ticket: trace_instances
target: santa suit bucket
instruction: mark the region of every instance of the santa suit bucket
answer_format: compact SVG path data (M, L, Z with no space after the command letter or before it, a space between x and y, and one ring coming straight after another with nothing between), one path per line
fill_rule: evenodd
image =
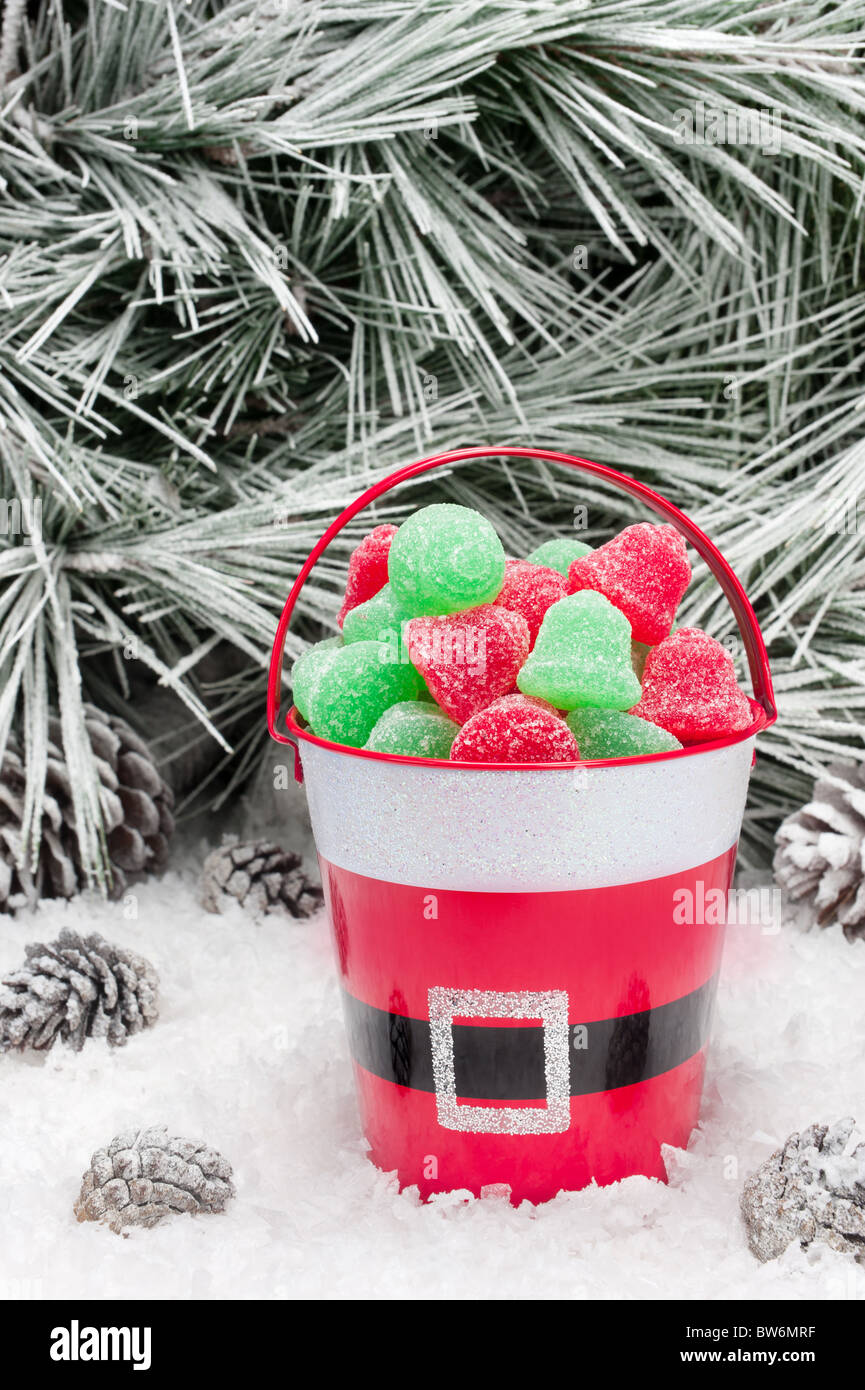
M777 716L764 643L747 596L717 548L685 515L649 488L602 465L539 448L461 449L407 466L370 488L340 515L313 549L289 595L275 636L268 694L268 724L274 738L295 748L296 772L305 782L335 946L363 1127L374 1163L426 1197L439 1191L509 1188L512 1200L540 1201L595 1181L603 1185L636 1173L664 1178L661 1145L685 1146L698 1117L704 1062L722 949L726 905L757 735ZM734 737L665 754L571 764L484 766L370 753L314 738L293 709L280 721L280 689L285 636L297 596L316 561L339 530L368 504L399 483L436 467L495 456L533 458L581 469L635 496L680 531L710 567L735 611L754 685L753 725Z

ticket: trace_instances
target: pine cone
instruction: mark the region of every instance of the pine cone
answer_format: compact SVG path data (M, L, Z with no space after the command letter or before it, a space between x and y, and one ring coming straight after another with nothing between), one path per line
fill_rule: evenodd
M123 1045L129 1037L154 1022L158 1014L158 977L152 964L128 950L112 945L96 933L84 938L69 930L62 930L57 941L47 944L35 943L25 946L27 960L23 966L0 983L0 1050L11 1048L49 1050L59 1037L76 1051L81 1049L87 1037L104 1037L113 1045Z
M865 935L865 765L853 762L833 762L816 783L811 801L784 821L777 832L774 868L776 880L792 901L806 903L815 911L817 924L824 926L839 921L849 941Z
M835 1250L862 1258L865 1251L865 1137L856 1133L854 1120L846 1117L831 1127L815 1124L800 1133L793 1133L779 1150L745 1180L740 1204L752 1252L763 1262L779 1256L796 1239L804 1248L814 1241L822 1241Z
M228 842L207 856L203 866L200 885L201 901L206 910L213 913L221 913L232 899L258 915L275 911L296 918L308 917L319 908L323 899L322 889L311 882L303 872L301 856L281 849L268 841Z
M129 882L160 866L167 858L168 840L174 830L172 792L158 772L148 748L124 720L86 704L86 726L102 786L101 798L112 877L110 896L120 898ZM59 718L49 720L48 764L43 799L42 832L37 865L34 873L22 862L22 830L26 777L20 748L9 744L0 765L0 912L43 897L71 897L85 885L74 822L70 777L63 753Z
M222 1212L234 1193L231 1167L220 1154L200 1141L189 1141L169 1136L164 1125L123 1133L92 1155L90 1166L83 1176L80 1194L73 1208L78 1220L105 1221L116 1233L131 1225L153 1226L167 1216L178 1213Z

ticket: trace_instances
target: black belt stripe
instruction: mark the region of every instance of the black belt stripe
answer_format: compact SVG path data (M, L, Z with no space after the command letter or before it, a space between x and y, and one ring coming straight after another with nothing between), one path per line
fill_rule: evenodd
M637 1013L585 1024L584 1047L574 1047L575 1025L569 1026L570 1094L576 1096L618 1089L663 1074L692 1057L706 1043L718 977L713 975L702 987L672 1002ZM543 1026L505 1027L453 1024L455 1087L460 1098L495 1101L538 1100L546 1098ZM374 1008L344 992L343 999L350 1049L355 1060L366 1070L383 1079L421 1091L435 1092L429 1022Z

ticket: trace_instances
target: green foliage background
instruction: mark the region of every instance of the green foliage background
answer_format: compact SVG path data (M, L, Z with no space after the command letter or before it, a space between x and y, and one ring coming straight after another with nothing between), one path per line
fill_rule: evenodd
M134 714L142 673L174 690L191 723L226 760L227 774L198 788L234 790L261 751L264 671L276 617L292 578L328 520L376 476L420 454L464 444L535 443L580 453L646 479L691 514L724 550L754 600L770 647L782 715L755 773L747 831L750 857L765 856L779 816L806 796L815 767L842 748L860 754L865 685L862 542L853 517L865 467L863 440L863 0L804 6L797 0L613 0L609 3L364 0L350 4L256 0L53 0L41 6L6 0L0 44L0 467L3 498L42 503L42 529L0 535L0 749L12 736L25 746L30 775L22 853L37 853L49 707L59 706L82 846L95 879L104 875L98 776L83 728L84 699ZM571 525L574 505L588 505L592 537L635 515L627 502L548 468L490 463L423 485L486 510L514 554ZM683 118L703 106L770 113L772 145L678 143ZM369 520L346 531L306 588L290 652L331 623L348 553ZM715 586L699 575L686 614L723 638L733 624ZM377 508L376 521L401 516L421 495L413 488Z

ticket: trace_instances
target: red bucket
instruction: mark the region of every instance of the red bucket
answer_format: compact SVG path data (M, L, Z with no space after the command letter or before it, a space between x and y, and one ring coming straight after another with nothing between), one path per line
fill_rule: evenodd
M728 899L757 733L777 718L765 646L751 606L738 580L715 546L684 514L649 488L602 465L543 449L481 448L456 451L410 464L369 489L342 513L314 547L290 593L276 633L267 695L271 736L295 747L296 775L304 777L335 945L362 1120L373 1162L428 1197L437 1192L508 1187L512 1200L542 1201L595 1181L603 1185L634 1174L664 1178L661 1145L685 1146L698 1118L704 1063L723 944L724 911L703 909ZM582 469L631 494L676 527L709 565L733 608L747 652L754 691L752 725L733 738L665 754L575 764L486 766L371 753L317 739L288 711L284 734L277 729L285 635L299 591L327 544L360 510L397 484L436 467L492 456L529 457Z

